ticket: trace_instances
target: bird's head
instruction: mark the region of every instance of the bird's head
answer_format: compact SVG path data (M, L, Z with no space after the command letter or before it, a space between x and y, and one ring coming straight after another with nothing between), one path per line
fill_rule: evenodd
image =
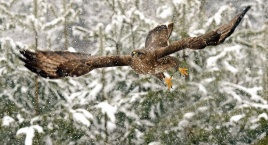
M132 58L138 58L142 59L145 58L145 54L147 54L142 50L134 50L134 52L133 50L131 54Z

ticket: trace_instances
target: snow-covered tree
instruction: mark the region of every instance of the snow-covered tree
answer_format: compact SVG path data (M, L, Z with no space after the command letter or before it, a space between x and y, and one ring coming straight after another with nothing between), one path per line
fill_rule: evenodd
M0 139L3 144L145 144L250 144L264 138L268 130L267 101L268 96L267 49L267 7L264 0L230 2L226 1L172 0L165 1L121 0L92 1L72 0L53 1L49 0L29 0L25 1L13 0L0 0L0 107L1 118ZM232 36L219 46L206 48L198 51L184 50L175 54L180 59L183 66L188 67L190 76L186 78L181 77L178 73L173 74L173 89L169 92L162 82L151 76L135 74L129 67L108 68L94 70L87 75L76 78L66 78L58 80L51 80L38 77L27 70L19 59L19 50L25 49L38 50L52 50L75 51L87 53L94 55L124 55L135 49L144 47L145 38L149 30L160 24L174 23L174 30L169 42L188 37L201 35L228 21L248 5L252 7Z

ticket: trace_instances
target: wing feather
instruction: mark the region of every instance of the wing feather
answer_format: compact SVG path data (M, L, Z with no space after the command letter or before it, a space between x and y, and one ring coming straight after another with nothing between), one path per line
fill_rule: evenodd
M161 25L156 27L148 33L147 37L146 38L145 44L145 48L149 48L153 47L155 48L168 46L168 43L167 42L170 36L173 29L173 23L171 23L167 26L165 25Z
M131 61L131 56L128 55L124 56L90 56L90 54L77 53L58 51L40 51L32 52L28 50L23 50L19 52L24 56L19 58L25 63L25 67L29 69L31 71L43 77L47 78L51 78L51 79L64 77L69 76L80 76L85 74L89 72L94 69L98 68L118 66L126 66L130 65Z
M207 46L213 46L218 45L225 41L225 39L231 35L239 24L242 19L247 12L250 8L250 6L247 6L242 13L241 13L236 16L229 22L225 24L224 24L217 28L205 34L198 37L191 37L176 41L168 46L167 47L163 47L159 49L155 50L156 52L157 57L160 58L171 54L186 48L195 49L202 49L206 47Z

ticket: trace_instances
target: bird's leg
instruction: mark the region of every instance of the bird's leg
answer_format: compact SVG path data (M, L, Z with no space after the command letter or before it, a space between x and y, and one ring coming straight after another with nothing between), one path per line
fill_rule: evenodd
M165 78L165 82L168 88L169 91L171 87L172 89L172 75L170 78L166 78L165 76L164 80Z
M172 81L172 75L170 78L164 77L166 76L162 73L157 73L159 74L155 74L156 77L162 81L165 81L163 82L166 86L167 85L169 91L171 87L172 89L172 84L171 79Z
M171 68L176 71L179 71L180 72L182 76L188 76L188 71L187 73L188 69L187 66L188 66L186 62L187 61L179 61L179 60L178 58L169 56L170 57L165 57L165 60L167 60L166 64L169 66L172 66L169 68ZM180 67L181 66L183 67Z
M155 78L156 77L165 85L164 79L165 81L165 75L162 73L157 73L159 74L154 74Z
M188 69L189 68L182 68L178 67L178 69L182 76L188 76L188 71L187 73Z
M182 60L181 65L184 67L180 68L182 67L178 67L178 69L182 76L188 76L188 71L187 73L188 70L189 69L183 66L187 66L186 59L186 57L188 57L185 53L185 51L183 51L183 62Z
M186 66L185 68L183 64L183 67L179 67L179 65L175 65L177 66L173 67L172 71L173 69L176 73L178 70L182 76L188 76L189 74L188 73L188 69Z

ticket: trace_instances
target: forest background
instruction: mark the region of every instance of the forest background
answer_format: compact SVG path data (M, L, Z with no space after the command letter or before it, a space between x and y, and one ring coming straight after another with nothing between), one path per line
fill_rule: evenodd
M95 1L77 0L0 0L0 119L0 139L3 144L119 144L148 144L153 145L168 144L262 144L268 140L268 115L268 61L268 6L266 0L245 0L241 1L223 0L112 0ZM243 10L248 5L252 6L232 36L219 46L209 47L199 51L195 51L186 49L175 54L181 60L182 65L189 68L189 77L185 78L176 73L173 77L173 88L169 92L164 84L152 76L138 75L128 67L97 69L82 77L51 80L38 77L25 68L19 58L19 50L26 49L34 50L67 51L73 51L87 53L94 55L124 55L135 49L144 47L145 39L149 31L158 25L174 22L174 30L170 38L170 42L184 38L198 36L228 21Z

